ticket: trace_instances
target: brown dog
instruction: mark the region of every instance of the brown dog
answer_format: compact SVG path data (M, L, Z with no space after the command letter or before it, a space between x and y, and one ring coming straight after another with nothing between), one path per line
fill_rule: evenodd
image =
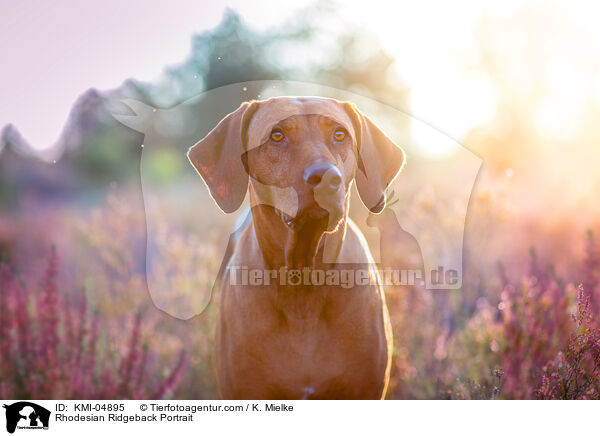
M189 150L188 157L206 183L215 201L227 213L237 210L249 189L251 215L236 241L221 280L220 310L216 335L216 361L218 388L222 399L377 399L385 397L391 362L392 335L384 294L363 236L347 216L351 185L355 180L361 200L372 212L378 213L385 207L385 191L405 162L404 152L352 104L324 98L279 97L263 101L246 102L222 120L208 135ZM333 282L306 281L312 272L345 273L341 270L366 274L349 289ZM293 270L303 273L302 283L287 281L269 274L278 271L283 275ZM255 271L261 283L249 282L232 274Z

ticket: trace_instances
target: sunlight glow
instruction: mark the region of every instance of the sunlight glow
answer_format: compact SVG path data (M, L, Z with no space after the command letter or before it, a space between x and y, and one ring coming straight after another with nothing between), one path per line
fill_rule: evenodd
M523 44L523 35L506 25L516 15L529 8L533 27L548 25L548 51L542 55L551 57L547 75L550 92L542 97L538 107L530 109L543 136L573 135L583 106L590 97L600 101L600 76L590 59L597 56L600 43L600 27L596 23L600 6L585 2L559 2L548 5L532 2L480 2L473 0L450 2L425 1L392 3L381 0L371 0L367 6L362 0L333 3L338 17L356 25L356 32L372 32L394 59L393 67L410 91L409 110L415 116L460 142L469 130L488 121L495 113L499 98L481 61L479 30L483 18L505 20L507 43L499 47L503 50ZM0 31L0 45L8 67L0 71L3 101L0 111L0 128L11 122L35 148L46 148L56 140L66 121L71 106L87 88L112 89L129 77L144 80L156 80L165 66L183 61L189 53L191 36L217 24L226 6L222 1L208 5L186 0L175 1L172 14L165 16L163 6L152 2L130 2L126 8L112 1L91 7L68 4L36 11L34 16L25 8L3 5L0 10L6 16L14 16ZM239 12L250 26L258 30L275 26L285 17L292 17L310 1L298 0L273 7L267 0L250 4L237 0L226 4ZM528 82L520 80L520 72L536 72L538 60L535 56L522 65L507 52L505 56L507 79L517 94L527 90ZM423 144L425 153L448 153L437 145ZM558 22L570 24L555 37L550 27ZM40 40L52 40L41 52L38 48ZM300 61L304 58L300 52L292 55ZM553 13L538 15L537 10ZM16 45L13 34L20 34ZM324 38L323 47L330 39Z
M369 8L364 8L364 1L354 0L345 10L350 19L360 17L357 23L379 36L384 46L396 58L395 69L410 89L409 111L415 116L460 142L470 130L487 122L495 115L498 98L487 71L482 68L477 30L483 19L505 20L504 25L514 18L531 20L532 31L548 34L547 48L538 56L523 59L507 52L500 67L504 69L508 86L514 88L514 95L536 97L529 88L538 82L543 84L544 78L534 76L548 62L546 73L547 87L537 106L533 108L536 125L541 135L547 137L566 139L576 134L582 113L593 98L599 103L600 91L592 74L598 75L597 65L590 61L590 56L597 53L600 42L600 26L595 25L596 16L591 9L599 8L588 3L570 2L559 2L551 8L535 2L479 2L470 0L446 3L427 1L407 4L372 1ZM520 30L507 27L502 37L505 42L497 49L504 50L524 45L523 36ZM419 140L426 154L441 155L451 152L451 148ZM534 12L542 9L552 11L542 16ZM551 27L557 22L561 24L559 30ZM526 100L524 104L536 103Z

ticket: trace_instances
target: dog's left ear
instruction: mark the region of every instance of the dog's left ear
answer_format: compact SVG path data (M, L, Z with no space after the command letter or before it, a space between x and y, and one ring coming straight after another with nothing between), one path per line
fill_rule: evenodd
M214 200L224 212L229 213L236 211L244 200L248 186L249 177L241 157L245 153L244 145L246 141L246 131L252 116L258 108L258 102L252 101L242 103L240 107L220 121L218 125L201 140L189 149L187 154L190 161L207 185Z
M405 162L405 152L382 132L366 115L362 114L353 103L344 103L346 111L352 120L357 137L358 155L358 166L355 178L361 200L372 213L378 214L385 208L386 200L386 190L399 173Z

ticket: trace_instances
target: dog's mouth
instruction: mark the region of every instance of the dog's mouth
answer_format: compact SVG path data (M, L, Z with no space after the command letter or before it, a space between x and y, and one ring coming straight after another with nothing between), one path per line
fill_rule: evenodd
M320 242L323 236L328 233L333 233L337 231L344 221L344 214L341 212L334 211L332 216L329 211L320 207L316 204L313 204L300 210L297 215L293 217L280 210L275 209L275 213L281 220L288 231L285 242L285 251L286 263L293 266L294 268L304 266L313 266L315 262Z
M335 226L328 226L330 212L318 206L312 206L301 211L294 217L291 216L282 211L276 209L276 213L289 230L297 231L307 226L309 227L318 228L323 227L323 231L333 231L329 227L338 228L340 220L336 221Z

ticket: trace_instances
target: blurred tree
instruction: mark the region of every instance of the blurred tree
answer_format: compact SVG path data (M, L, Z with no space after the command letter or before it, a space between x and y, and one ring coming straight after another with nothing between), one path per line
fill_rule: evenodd
M170 107L208 90L234 83L270 79L305 81L350 90L400 108L406 107L407 91L400 79L394 76L393 61L375 37L362 29L340 24L333 3L326 0L317 2L282 22L281 27L267 30L255 30L249 27L235 10L227 9L217 27L192 37L191 51L187 59L180 64L166 68L164 77L156 83L142 83L129 78L117 89L103 93L93 89L82 94L72 108L68 121L57 144L57 153L62 155L63 178L71 179L79 194L84 194L90 189L97 191L113 182L132 180L139 184L139 171L141 135L125 127L111 117L107 108L109 103L125 98L134 98L158 107ZM0 153L0 183L6 187L10 182L2 176L13 172L3 171L8 162ZM22 176L35 178L33 166ZM23 147L4 138L3 145ZM12 190L20 191L20 186L12 186ZM9 136L21 140L17 133ZM13 158L9 165L16 165Z

